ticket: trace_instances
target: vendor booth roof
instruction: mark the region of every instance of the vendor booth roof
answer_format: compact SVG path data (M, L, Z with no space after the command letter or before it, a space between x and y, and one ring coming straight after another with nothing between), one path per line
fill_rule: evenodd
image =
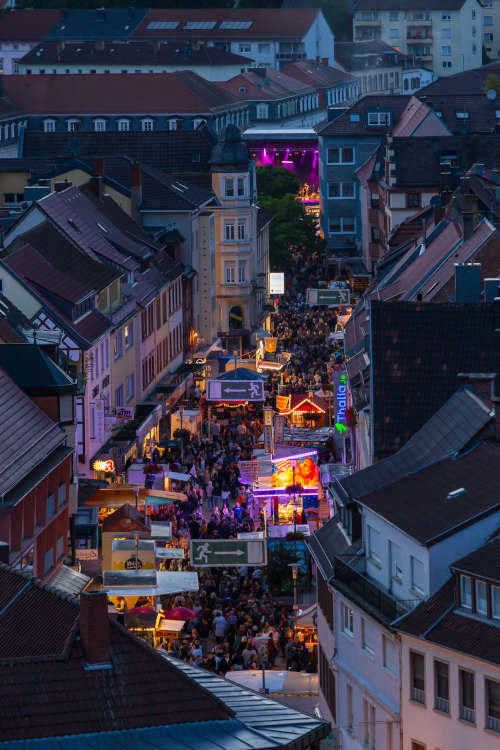
M124 586L107 586L102 588L107 592L109 596L159 596L191 591L198 591L199 587L198 578L198 574L193 572L169 572L157 571L157 586L134 586L131 582Z
M316 627L316 623L317 607L316 602L303 610L299 609L296 617L295 622L297 627Z
M144 519L144 514L137 510L129 504L125 504L104 520L101 527L103 532L139 531L143 533L149 533L149 528Z
M180 481L184 481L184 482L188 481L193 478L188 474L177 472L172 472L174 471L170 472L165 472L164 475L167 478L174 480Z
M269 670L265 670L265 678L266 688L270 694L277 693L283 693L299 695L306 693L317 693L318 687L318 678L317 674L310 674L302 672ZM242 687L257 691L262 687L262 672L259 670L228 671L227 679Z
M319 396L309 396L306 394L292 394L290 397L290 403L289 410L283 413L288 414L295 411L310 411L313 413L325 413L328 411L329 405L325 399Z
M133 488L125 486L121 488L116 487L112 487L108 489L102 489L94 493L84 504L88 507L111 507L119 508L125 505L135 506L135 496ZM187 500L187 496L183 493L157 490L146 490L140 487L138 505L144 505L145 501L147 505L159 505L166 504L170 502L183 501Z

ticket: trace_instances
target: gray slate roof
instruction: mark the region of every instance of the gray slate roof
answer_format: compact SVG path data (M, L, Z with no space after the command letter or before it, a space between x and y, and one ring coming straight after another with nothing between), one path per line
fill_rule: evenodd
M250 730L258 732L261 736L267 739L267 748L279 745L293 750L309 746L317 742L329 733L329 725L323 721L288 707L246 688L241 687L206 670L190 665L170 655L165 655L165 658L199 684L218 698L236 714L236 718Z
M65 441L65 434L58 424L52 421L8 376L4 370L0 368L0 423L2 427L2 439L0 443L0 498L12 489L30 472L40 464L59 446Z
M91 578L73 569L66 565L62 565L50 580L50 585L54 586L61 591L68 594L79 594L87 585L90 582Z
M412 436L398 452L366 468L340 480L339 484L348 495L358 499L430 464L435 463L462 450L495 415L480 398L467 387L458 391Z

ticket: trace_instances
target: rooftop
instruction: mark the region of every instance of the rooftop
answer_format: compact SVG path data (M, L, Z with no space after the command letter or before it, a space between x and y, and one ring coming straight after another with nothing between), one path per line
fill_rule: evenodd
M497 76L500 72L500 62L496 61L486 65L449 76L439 78L432 83L420 90L419 95L423 97L443 94L448 96L459 95L465 96L472 95L480 95L484 96L484 87L487 77L492 74ZM442 1L438 5L441 10Z
M30 42L36 42L45 38L60 18L62 14L60 10L56 10L40 9L36 10L30 9L20 9L3 13L0 26L0 41L11 42L21 41Z
M26 394L40 395L44 392L48 393L53 392L58 393L62 390L72 392L74 388L73 380L50 358L40 346L28 343L15 343L0 345L0 366Z
M380 40L348 42L341 41L335 43L335 57L336 63L340 65L347 71L360 71L377 67L401 67L405 61L405 57L391 46Z
M117 8L109 8L83 9L70 9L62 11L62 16L57 21L48 36L54 39L72 39L76 40L93 39L126 39L131 35L143 19L147 12L146 8L131 7L127 8Z
M251 69L226 81L221 82L217 85L237 98L245 101L258 100L280 100L291 96L310 93L314 91L313 83L309 82L304 82L283 72L279 72L269 66L256 69Z
M134 38L214 39L257 39L262 40L271 39L302 40L320 11L312 8L302 9L260 8L241 9L237 8L183 9L164 9L156 8L150 10L134 34Z
M500 583L500 538L497 538L492 541L459 560L452 565L452 569L463 572L472 574L482 578L486 578L496 583Z
M404 302L380 302L372 299L370 310L371 321L366 325L371 331L371 359L373 440L376 461L398 451L433 415L456 391L458 373L477 371L477 363L481 362L481 372L500 372L499 327L494 303L455 303L443 302L439 304Z
M75 77L64 75L50 74L5 76L3 83L6 95L29 115L137 115L141 114L162 115L207 114L231 108L239 102L230 94L193 72L184 70L172 73L130 74L126 76L109 76L101 74L89 74ZM136 94L130 96L132 89Z
M460 10L466 0L412 0L411 7L415 10L446 11L447 10ZM400 10L405 11L409 8L407 0L358 0L356 7L356 11L365 10Z
M355 77L337 68L333 68L326 64L312 60L304 60L288 64L281 70L288 76L299 80L316 88L325 88L357 81Z
M363 496L361 503L424 545L431 546L449 534L493 512L500 510L500 477L488 469L500 460L500 444L492 441L483 441L464 454L437 462ZM458 488L466 491L453 495Z
M451 578L438 592L418 606L395 624L396 629L402 632L458 652L467 654L481 660L500 665L500 651L498 647L499 629L493 623L470 617L457 611L455 599L455 581Z
M174 66L181 68L195 66L237 66L248 65L249 58L205 45L195 48L185 43L180 50L177 44L165 42L155 43L151 41L107 41L102 45L93 41L65 42L63 49L57 40L46 40L29 51L19 62L26 66L31 65L69 65L88 64L97 65Z
M66 441L65 432L43 412L15 383L0 366L0 420L3 438L0 444L0 497L5 499L5 495L11 490Z
M130 530L137 530L145 532L149 532L150 528L145 521L144 514L127 504L124 504L102 522L102 532L110 532Z
M411 97L399 95L384 95L378 96L368 95L363 97L333 120L320 123L315 129L320 137L346 134L353 135L369 135L378 136L392 129L403 113ZM374 126L367 126L368 112L380 112L390 112L390 121L386 125Z

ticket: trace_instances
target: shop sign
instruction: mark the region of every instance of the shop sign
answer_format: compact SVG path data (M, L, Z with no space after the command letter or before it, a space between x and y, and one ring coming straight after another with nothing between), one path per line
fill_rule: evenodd
M271 426L272 426L273 422L273 411L271 407L266 407L264 410L264 425Z
M239 470L242 477L247 478L254 482L258 479L258 474L259 468L257 460L249 460L247 461L239 461L238 466Z
M280 411L287 411L289 408L290 401L290 397L289 396L277 395L276 398L276 408Z
M345 374L341 374L337 377L335 372L334 376L335 396L335 427L340 434L347 432L346 418L347 398L347 383Z
M285 419L285 415L276 415L274 419L275 437L275 442L279 444L283 443L284 439Z
M138 558L132 557L128 559L127 559L124 564L124 569L127 570L138 570L142 568L143 564L141 560Z
M78 560L98 560L98 550L90 548L75 549L75 555Z
M284 294L284 272L273 272L269 274L269 294L272 296L277 295Z
M95 401L94 406L95 410L96 428L96 437L100 444L104 443L105 439L105 421L104 404L104 400L100 399Z
M273 429L272 425L264 425L264 450L266 454L272 454L273 450Z
M134 407L121 406L123 407L116 407L115 414L118 420L134 420Z
M155 553L157 558L164 559L184 559L185 555L184 549L180 548L167 548L157 547Z
M94 461L93 466L94 471L106 472L113 473L115 469L114 461L110 459L106 460L98 460Z

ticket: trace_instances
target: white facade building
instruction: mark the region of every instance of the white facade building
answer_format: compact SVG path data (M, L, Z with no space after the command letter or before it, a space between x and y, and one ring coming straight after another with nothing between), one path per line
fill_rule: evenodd
M360 0L357 6L353 22L353 37L355 41L365 41L373 39L380 39L406 54L413 56L438 76L445 76L482 66L483 5L479 0L454 0L440 5L439 0L429 0L419 4L413 9L411 3L395 3L390 0Z

